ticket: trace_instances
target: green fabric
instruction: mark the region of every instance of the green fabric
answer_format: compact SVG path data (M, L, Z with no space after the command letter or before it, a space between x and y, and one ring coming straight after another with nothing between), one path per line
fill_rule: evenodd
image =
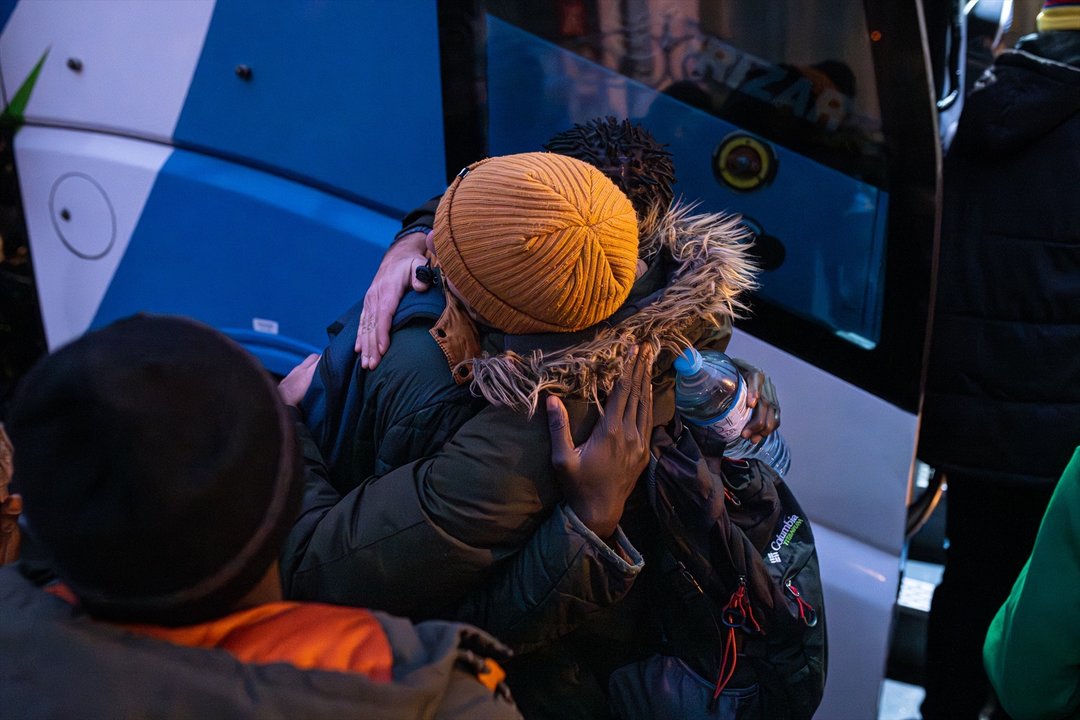
M1016 720L1080 717L1080 448L1077 448L1056 489L1045 514L1030 558L1018 577L1010 594L991 624L984 647L985 668L1003 708Z

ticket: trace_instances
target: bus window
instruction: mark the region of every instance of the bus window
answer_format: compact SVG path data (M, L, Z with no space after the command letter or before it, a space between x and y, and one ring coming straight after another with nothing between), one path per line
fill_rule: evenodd
M678 191L712 211L730 210L744 215L757 236L757 251L765 268L759 297L820 325L860 348L873 348L880 340L884 258L884 222L888 205L881 124L868 33L860 4L840 0L808 6L796 1L763 4L750 0L727 2L674 1L560 0L546 14L524 0L498 0L488 3L487 45L489 144L493 154L538 147L547 137L573 123L608 114L640 121L674 152L679 181Z

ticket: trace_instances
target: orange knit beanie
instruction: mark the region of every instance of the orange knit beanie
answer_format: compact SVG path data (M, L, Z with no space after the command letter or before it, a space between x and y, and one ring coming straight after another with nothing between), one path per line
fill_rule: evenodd
M434 247L445 276L466 302L495 327L509 333L570 332L584 329L610 316L626 299L636 278L638 233L635 211L628 198L601 171L579 160L550 153L527 153L485 159L468 167L450 184L437 209L433 237Z

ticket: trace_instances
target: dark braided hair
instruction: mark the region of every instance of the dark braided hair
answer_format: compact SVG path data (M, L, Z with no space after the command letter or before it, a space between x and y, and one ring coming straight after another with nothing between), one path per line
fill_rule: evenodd
M620 122L613 116L592 119L584 124L579 124L552 137L544 147L547 151L571 157L588 163L598 168L628 196L640 218L646 217L654 206L661 212L666 211L673 199L675 176L671 153L644 128L625 119Z

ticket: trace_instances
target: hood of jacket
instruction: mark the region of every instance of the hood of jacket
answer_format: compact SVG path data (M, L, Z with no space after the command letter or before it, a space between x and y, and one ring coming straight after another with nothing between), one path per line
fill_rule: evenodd
M1026 36L1013 49L1002 53L980 79L966 101L951 151L968 155L976 155L985 153L1008 154L1020 151L1080 112L1080 31L1057 31Z
M676 203L665 213L655 213L641 222L640 255L649 267L636 282L626 303L609 319L580 333L521 336L491 334L486 345L502 351L485 353L472 361L472 391L494 404L532 414L545 393L599 402L611 389L632 345L643 344L668 353L658 356L657 367L664 368L688 345L709 346L715 336L727 340L732 320L747 311L743 295L756 286L756 267L750 254L750 234L737 215L696 212L696 204Z

